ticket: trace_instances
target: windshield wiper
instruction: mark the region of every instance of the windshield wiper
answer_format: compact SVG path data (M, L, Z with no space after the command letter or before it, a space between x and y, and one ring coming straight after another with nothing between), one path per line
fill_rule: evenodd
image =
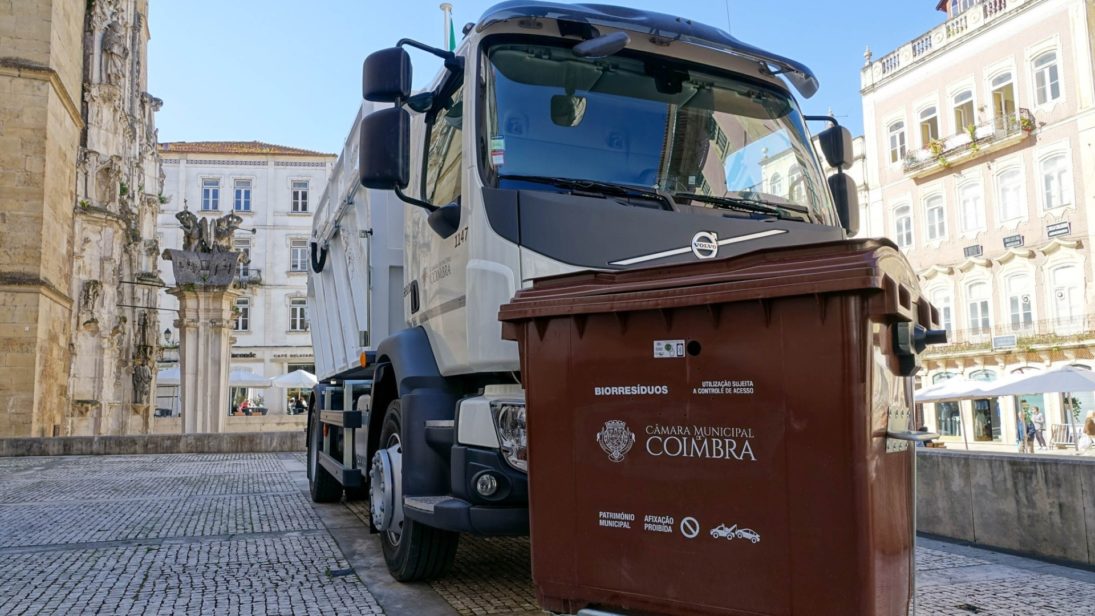
M719 197L694 193L687 193L682 192L673 194L674 198L685 198L722 207L746 212L766 214L782 219L804 220L808 222L813 222L809 208L796 204L777 204L755 199L743 197Z
M546 184L558 187L610 196L634 197L661 202L666 210L673 210L673 200L669 195L635 186L593 180L577 179L559 177L500 174L499 179Z

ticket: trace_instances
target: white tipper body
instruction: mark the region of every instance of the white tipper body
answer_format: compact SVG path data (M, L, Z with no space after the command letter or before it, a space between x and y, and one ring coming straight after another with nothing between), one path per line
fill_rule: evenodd
M313 217L313 235L311 239L327 249L326 263L320 273L308 269L308 311L317 375L323 381L360 366L361 353L375 348L384 338L406 327L402 295L403 275L404 218L411 211L391 192L364 189L359 182L358 139L360 119L380 106L366 101L360 109Z

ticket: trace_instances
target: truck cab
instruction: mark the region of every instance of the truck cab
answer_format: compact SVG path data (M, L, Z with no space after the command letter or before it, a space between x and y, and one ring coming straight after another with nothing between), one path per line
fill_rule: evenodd
M364 436L353 439L354 460L366 473L375 530L381 533L388 566L398 580L440 576L451 561L458 533L522 534L528 529L524 405L517 344L502 339L498 308L537 279L584 270L611 271L726 258L765 248L837 241L856 231L855 184L841 172L851 161L850 134L835 123L818 136L825 156L838 173L826 179L792 88L809 98L819 86L806 66L741 42L721 30L673 16L619 7L512 1L488 9L453 53L408 40L367 57L363 71L363 98L392 106L372 112L360 122L360 183L374 191L387 191L406 203L403 296L407 327L379 343L373 360L371 389L359 405ZM413 94L410 47L436 55L445 66L427 89Z

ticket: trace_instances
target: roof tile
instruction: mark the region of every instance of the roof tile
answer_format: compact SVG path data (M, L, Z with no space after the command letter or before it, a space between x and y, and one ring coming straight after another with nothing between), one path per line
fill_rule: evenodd
M164 153L194 153L217 154L266 155L284 155L326 157L335 157L334 154L325 153L309 150L256 141L197 141L193 142L181 141L179 142L168 142L159 144L159 152Z

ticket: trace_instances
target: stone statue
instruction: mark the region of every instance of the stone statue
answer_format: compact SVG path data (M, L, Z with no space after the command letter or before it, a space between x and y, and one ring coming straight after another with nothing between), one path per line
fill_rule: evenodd
M183 244L182 249L186 251L200 251L200 243L199 222L197 216L186 208L174 215L179 222L183 232Z
M213 243L212 250L215 252L231 252L233 247L232 244L234 233L239 227L242 222L242 218L234 213L229 213L224 216L215 220L213 224Z
M184 209L175 215L183 231L183 251L208 252L231 252L234 233L243 221L241 217L231 212L217 219L199 218L188 210Z
M148 404L152 375L151 370L145 361L136 365L133 370L134 400L135 404Z
M121 85L124 79L125 67L125 62L129 52L126 45L124 32L122 24L117 21L113 21L105 29L102 38L102 56L101 60L102 72L102 82L114 85Z

